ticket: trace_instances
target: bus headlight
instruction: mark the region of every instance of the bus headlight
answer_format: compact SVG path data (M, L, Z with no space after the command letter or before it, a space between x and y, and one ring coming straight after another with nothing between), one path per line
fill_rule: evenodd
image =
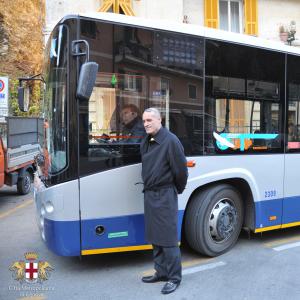
M54 211L54 207L52 203L49 201L47 201L45 205L45 208L48 214L49 212L49 214L52 213Z

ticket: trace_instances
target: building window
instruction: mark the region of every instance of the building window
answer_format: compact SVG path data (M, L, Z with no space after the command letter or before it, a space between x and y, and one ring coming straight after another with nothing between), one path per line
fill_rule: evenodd
M188 93L189 99L196 99L197 97L197 87L195 85L189 84L188 85Z
M220 18L220 29L221 29L233 32L242 33L242 1L238 0L220 0L219 6L220 14L219 12Z
M124 87L126 90L136 91L137 89L136 78L135 74L131 73L127 74L125 74L125 78Z

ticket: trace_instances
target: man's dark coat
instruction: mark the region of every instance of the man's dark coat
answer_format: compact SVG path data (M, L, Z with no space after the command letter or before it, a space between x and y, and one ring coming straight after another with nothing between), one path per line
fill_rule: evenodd
M149 135L141 142L142 168L142 176L144 184L144 205L145 227L145 236L147 241L152 244L167 247L178 246L178 233L177 229L178 217L178 203L177 194L182 193L186 185L188 174L183 147L177 137L166 129L162 127L152 139Z

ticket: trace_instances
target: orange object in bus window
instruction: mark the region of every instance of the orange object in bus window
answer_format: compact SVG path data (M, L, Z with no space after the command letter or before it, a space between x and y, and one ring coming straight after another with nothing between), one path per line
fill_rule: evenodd
M252 140L250 139L245 139L244 142L244 149L247 150L252 146ZM236 139L234 142L235 147L238 149L240 149L240 139Z
M253 148L251 149L256 150L267 150L268 149L267 146L253 146Z
M45 161L44 163L43 170L42 170L45 177L48 177L48 172L50 164L50 156L48 151L45 147L43 150L43 152Z

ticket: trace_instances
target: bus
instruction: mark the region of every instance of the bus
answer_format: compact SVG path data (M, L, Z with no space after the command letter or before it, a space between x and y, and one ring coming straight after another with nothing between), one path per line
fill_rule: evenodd
M175 24L108 13L96 13L66 16L59 22L50 35L46 49L43 76L45 87L43 106L44 132L44 155L37 160L39 172L36 177L34 194L38 222L43 240L54 253L63 256L74 256L151 249L144 236L144 213L139 145L142 134L131 140L132 134L123 131L125 124L121 112L124 107L135 107L134 115L138 118L147 107L157 107L161 112L164 126L177 135L183 145L188 163L189 176L186 188L178 200L178 242L185 241L198 253L208 256L216 256L226 252L234 246L243 227L255 233L300 225L300 186L298 182L300 163L300 49L279 43L258 38L189 24Z

